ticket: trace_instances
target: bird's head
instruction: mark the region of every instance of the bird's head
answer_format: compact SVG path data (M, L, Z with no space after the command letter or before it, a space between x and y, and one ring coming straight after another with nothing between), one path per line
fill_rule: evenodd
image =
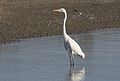
M56 9L52 11L61 12L65 12L67 11L63 8L59 8L61 9Z

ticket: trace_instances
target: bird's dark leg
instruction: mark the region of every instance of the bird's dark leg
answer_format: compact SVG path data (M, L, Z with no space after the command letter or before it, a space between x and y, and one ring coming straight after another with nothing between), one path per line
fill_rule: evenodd
M72 61L70 52L69 54L68 52L70 63L71 66Z
M71 53L72 65L74 65L74 57Z
M72 54L73 53L69 53L70 57L70 65L73 65L74 67L74 60Z

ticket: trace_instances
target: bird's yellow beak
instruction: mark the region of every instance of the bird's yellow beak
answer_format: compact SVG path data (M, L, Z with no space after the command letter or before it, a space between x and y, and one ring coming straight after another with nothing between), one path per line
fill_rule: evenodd
M52 11L60 12L59 9L56 9Z

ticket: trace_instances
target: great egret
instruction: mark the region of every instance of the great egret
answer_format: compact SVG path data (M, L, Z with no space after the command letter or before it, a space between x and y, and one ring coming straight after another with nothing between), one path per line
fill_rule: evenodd
M81 49L77 42L75 42L68 34L67 36L65 24L66 24L67 17L67 13L65 9L63 8L58 9L52 11L63 12L65 16L63 25L63 29L64 43L65 48L68 52L69 57L70 61L70 64L74 65L74 55L78 55L82 57L84 60L85 56L85 55Z

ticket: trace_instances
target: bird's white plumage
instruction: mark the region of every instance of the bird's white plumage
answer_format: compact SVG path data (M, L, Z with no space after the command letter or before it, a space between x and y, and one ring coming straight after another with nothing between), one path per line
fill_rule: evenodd
M74 55L78 55L82 56L83 60L85 57L85 55L82 51L80 47L77 42L74 41L71 37L67 35L65 26L67 18L67 13L65 9L63 8L61 8L53 11L62 12L63 12L65 16L64 20L63 29L63 34L65 42L64 42L66 50L67 50L69 54L70 61L71 63L71 59L74 61L72 56ZM74 63L74 62L73 61L73 63Z
M75 54L82 55L83 53L80 47L77 42L76 42L71 38L69 36L68 42L69 40L70 47L71 45L72 54Z
M64 37L66 43L67 42L68 42L71 48L72 52L72 54L76 54L80 55L84 54L81 49L77 42L72 39L72 38L67 35Z

